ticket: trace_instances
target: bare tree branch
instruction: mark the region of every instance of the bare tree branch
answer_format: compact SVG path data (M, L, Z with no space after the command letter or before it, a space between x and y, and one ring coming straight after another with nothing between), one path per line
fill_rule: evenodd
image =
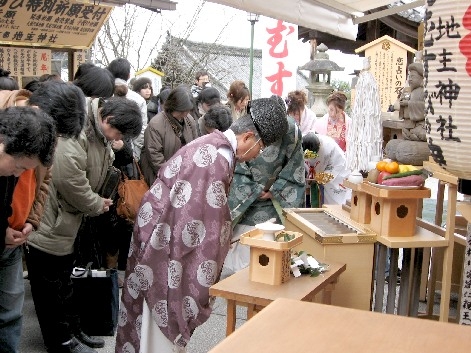
M199 0L195 10L182 32L176 35L169 32L176 28L180 28L179 24L185 20L182 14L175 20L169 22L168 18L145 9L132 5L126 5L121 8L115 8L110 18L99 33L97 49L101 55L102 61L108 63L111 58L124 57L129 60L134 71L138 71L152 59L151 66L165 73L164 83L174 87L180 84L192 84L194 75L196 71L207 67L210 62L214 61L218 54L218 48L216 43L222 36L230 21L225 24L218 34L214 44L215 49L202 53L196 57L189 59L188 52L184 47L185 42L196 28L206 1ZM221 68L220 77L226 76L226 68ZM186 55L186 61L182 62L181 58ZM164 28L170 29L165 33ZM155 29L160 27L160 31ZM167 38L163 39L166 34Z

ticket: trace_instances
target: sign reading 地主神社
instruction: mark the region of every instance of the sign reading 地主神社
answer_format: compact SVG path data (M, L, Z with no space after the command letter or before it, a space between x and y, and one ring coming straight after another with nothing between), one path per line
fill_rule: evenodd
M260 22L263 29L263 36L264 38L262 50L262 86L261 97L268 97L274 94L285 98L289 92L296 89L296 81L297 69L294 48L298 39L297 26L285 22L281 20L277 20L265 17L262 17Z
M471 115L470 103L471 99L471 7L469 1L447 0L427 0L425 19L424 57L424 87L426 118L425 125L427 136L427 142L434 161L451 173L462 179L471 180ZM468 225L467 247L465 253L460 314L460 324L471 325L471 229Z
M0 0L0 43L14 45L50 47L71 48L82 49L90 47L102 25L109 15L112 7L95 5L71 0Z

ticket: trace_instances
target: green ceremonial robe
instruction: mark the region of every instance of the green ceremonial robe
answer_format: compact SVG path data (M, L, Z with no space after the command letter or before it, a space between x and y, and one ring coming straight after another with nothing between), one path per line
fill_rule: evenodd
M253 225L264 222L272 218L276 218L278 224L282 222L279 212L281 208L304 207L305 199L305 172L302 147L302 135L293 118L287 117L289 125L288 133L280 140L266 148L257 158L249 162L237 163L229 197L229 204L233 221L233 226L237 224ZM277 178L270 188L273 200L260 200L259 196L271 178ZM274 206L279 203L278 212Z

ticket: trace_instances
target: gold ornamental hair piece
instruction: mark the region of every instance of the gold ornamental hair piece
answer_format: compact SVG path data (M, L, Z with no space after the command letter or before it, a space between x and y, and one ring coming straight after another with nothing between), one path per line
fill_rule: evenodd
M318 172L314 177L314 179L318 184L322 185L326 184L331 181L335 177L330 173L322 172Z

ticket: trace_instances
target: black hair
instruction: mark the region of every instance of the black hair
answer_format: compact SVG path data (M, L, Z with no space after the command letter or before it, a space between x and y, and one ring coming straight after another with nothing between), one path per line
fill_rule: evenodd
M165 90L169 90L173 89L169 86L162 86L159 93L161 93Z
M195 73L195 80L197 81L201 78L199 77L205 76L209 76L208 72L205 70L200 70Z
M313 152L318 152L320 148L320 140L317 134L313 132L308 132L310 133L305 134L302 139L302 146L303 150L309 150Z
M4 143L4 152L12 156L17 157L37 158L43 166L51 166L53 159L56 140L56 130L54 122L52 118L40 109L31 107L10 107L2 111L0 115L0 143Z
M213 128L218 130L222 132L226 131L231 125L233 121L232 114L230 108L221 104L214 104L204 116L204 123L207 128Z
M10 90L10 91L19 89L19 87L18 83L14 78L10 77L10 71L0 68L0 90Z
M124 137L133 138L140 134L142 127L142 118L141 111L136 102L122 97L113 97L103 102L101 107L100 114L102 120L108 119L108 123L122 133Z
M163 105L167 99L170 94L170 92L173 90L169 89L165 89L161 91L159 95L158 94L160 104Z
M59 75L57 74L44 74L39 77L39 82L54 81L56 81L63 82L63 81Z
M39 88L35 90L29 99L29 105L36 105L49 115L56 121L57 133L66 137L78 137L84 125L86 113L85 102L85 97L82 91L77 87L71 84L57 81L48 81L41 83Z
M200 92L196 100L197 103L205 103L211 106L217 103L220 103L221 101L220 95L219 91L215 88L211 87L204 87Z
M169 114L175 111L183 112L186 111L191 111L194 107L191 94L186 87L180 86L171 91L164 104L164 108L165 112Z
M73 84L79 87L83 92L86 97L102 97L107 98L112 96L114 91L114 77L108 70L98 67L90 63L85 63L80 65L74 76Z
M151 89L151 95L153 95L153 93L152 82L150 78L146 77L142 77L135 80L132 87L133 87L133 91L140 93L140 90L147 87Z
M130 62L126 59L122 58L117 58L110 62L107 68L112 74L114 78L118 78L123 80L126 81L129 79L131 68Z
M74 75L74 80L75 80L84 75L85 75L88 70L96 66L92 63L88 62L84 63L83 63L78 66L77 70Z
M33 79L33 80L27 83L24 87L24 89L29 90L27 91L33 92L38 89L41 85L42 83L37 79Z

